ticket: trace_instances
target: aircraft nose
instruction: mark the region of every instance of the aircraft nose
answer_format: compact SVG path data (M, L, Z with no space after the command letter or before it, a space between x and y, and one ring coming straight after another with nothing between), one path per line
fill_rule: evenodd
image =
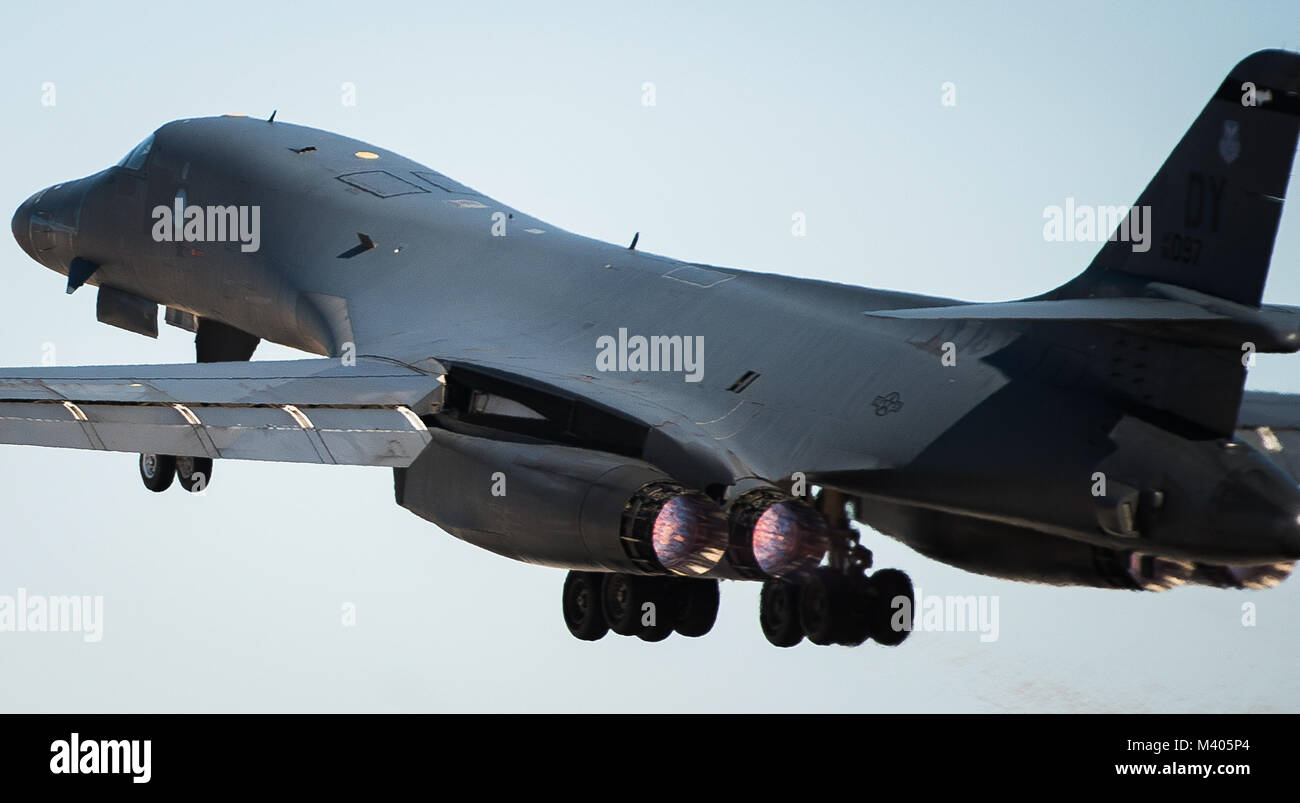
M39 193L29 198L19 205L13 216L11 223L11 229L16 242L29 257L36 258L32 247L30 235L30 222L36 199L41 194Z
M75 246L79 232L83 203L91 186L90 180L82 179L60 183L47 188L30 197L19 206L11 220L11 230L17 243L33 260L56 271L66 273L71 260L76 257Z

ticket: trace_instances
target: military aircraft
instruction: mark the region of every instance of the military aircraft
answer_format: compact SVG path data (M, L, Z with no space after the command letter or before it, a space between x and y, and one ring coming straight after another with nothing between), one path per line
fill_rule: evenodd
M717 618L720 579L761 581L760 628L773 645L900 643L911 629L912 585L903 571L874 568L854 520L953 566L1002 578L1062 585L1159 590L1187 583L1233 588L1268 587L1287 577L1300 551L1300 397L1242 391L1253 354L1300 351L1300 309L1260 303L1300 126L1300 55L1271 49L1239 62L1082 274L1044 295L1005 303L971 303L683 262L569 234L400 155L350 138L281 122L236 116L178 120L158 129L112 168L44 189L21 204L12 220L13 237L34 261L67 277L67 292L96 285L99 321L156 338L160 305L168 323L196 332L196 364L0 370L0 442L137 453L146 488L199 490L211 480L214 459L246 459L391 467L397 503L465 541L514 559L569 570L562 592L563 619L576 638L704 636ZM249 361L262 338L320 356L293 361Z

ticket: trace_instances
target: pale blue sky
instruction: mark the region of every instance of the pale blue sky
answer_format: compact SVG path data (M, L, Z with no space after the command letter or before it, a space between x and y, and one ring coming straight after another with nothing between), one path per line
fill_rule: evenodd
M1052 203L1129 204L1234 64L1260 47L1300 47L1300 7L1293 2L1025 4L762 3L514 4L225 3L208 6L70 3L8 7L0 34L0 89L10 167L0 176L0 205L8 211L37 189L111 165L154 128L171 119L237 111L338 131L405 154L557 226L623 244L639 229L641 249L702 262L978 300L1021 298L1060 284L1088 264L1092 244L1043 242L1042 209ZM873 533L879 564L904 567L926 594L1000 595L1000 639L983 645L973 633L919 634L900 648L770 648L757 628L757 584L725 584L719 623L710 637L649 644L613 636L593 645L572 640L558 615L563 572L518 564L463 544L394 505L389 470L221 462L205 497L144 491L131 456L0 446L0 593L103 594L104 640L92 645L71 634L0 633L0 711L659 711L1300 711L1300 579L1263 594L1185 588L1163 595L1029 587L971 575L931 562ZM169 327L156 342L95 323L93 291L64 296L63 279L0 244L0 366L38 365L49 343L61 364L191 362L192 337ZM1300 212L1285 209L1266 298L1300 305ZM1300 392L1300 357L1262 357L1249 386ZM1257 602L1258 626L1242 628L1240 604ZM808 237L791 237L792 213L807 214ZM942 82L957 84L957 106L940 106ZM342 603L357 604L357 627L340 626ZM341 105L342 83L356 84L356 107ZM296 356L286 349L262 346L259 360ZM42 106L42 83L55 83L56 106ZM655 84L656 106L641 105L643 83Z

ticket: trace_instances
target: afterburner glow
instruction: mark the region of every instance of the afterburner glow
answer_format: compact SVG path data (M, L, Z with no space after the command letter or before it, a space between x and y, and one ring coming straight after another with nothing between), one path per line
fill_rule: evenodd
M770 576L778 576L805 569L810 569L819 564L826 550L827 542L824 523L817 513L803 505L793 502L779 502L770 506L759 518L754 527L752 543L754 556L760 569Z
M721 559L725 551L727 538L724 520L718 507L708 499L691 494L682 494L672 498L665 503L655 519L652 530L652 544L656 557L665 569L682 574L702 574L713 568Z

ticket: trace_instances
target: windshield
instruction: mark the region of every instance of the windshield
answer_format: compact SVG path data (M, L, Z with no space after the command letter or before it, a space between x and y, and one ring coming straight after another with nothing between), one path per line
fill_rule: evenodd
M152 145L154 137L150 135L127 154L118 164L118 166L137 170L143 168L146 161Z

